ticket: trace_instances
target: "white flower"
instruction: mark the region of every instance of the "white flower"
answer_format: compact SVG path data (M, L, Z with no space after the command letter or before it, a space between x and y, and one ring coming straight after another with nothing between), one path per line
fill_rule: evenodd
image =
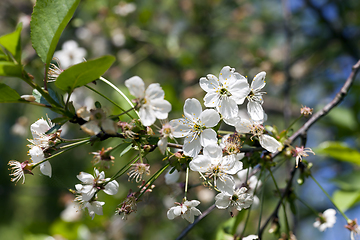
M243 118L235 124L236 131L240 133L250 133L254 136L252 137L257 137L261 146L268 151L274 153L280 148L282 147L282 144L279 142L274 138L266 134L264 134L264 128L261 124L257 123L252 120L248 120L244 118Z
M50 134L44 134L50 129L56 125L52 123L50 119L47 120L47 121L42 118L41 118L31 125L30 128L33 138L33 140L29 140L32 144L40 147L44 149L48 148L50 145L50 141L54 136Z
M230 155L233 154L235 154L238 160L242 159L243 158L245 154L240 152L242 147L241 144L242 144L240 136L235 132L234 134L228 134L222 137L221 141L220 146L224 151Z
M89 114L90 116L90 121L86 122L85 124L81 125L81 129L90 135L96 135L101 132L101 130L108 134L116 134L117 132L117 126L116 122L106 117L106 114L104 110L100 108L95 108L97 109L91 109ZM83 117L87 116L86 111L87 110L81 111L85 108L80 108L77 112L77 114Z
M25 174L33 174L31 171L33 167L33 165L27 160L22 163L19 162L15 160L10 160L8 163L8 165L12 168L8 169L12 171L11 172L10 176L14 177L10 180L13 182L15 182L15 185L22 177L23 179L22 184L26 183L25 182Z
M248 191L246 191L250 194L253 194L255 189L261 187L262 183L262 181L260 180L258 180L257 176L253 175L249 177L247 176L249 171L250 174L251 172L251 168L247 169L244 169L238 172L237 175L239 179L241 184L246 184Z
M30 150L29 149L29 154L31 157L31 161L32 159L33 163L38 163L44 160L45 158L43 151L39 146L32 146ZM40 167L40 171L45 175L51 177L52 174L52 170L51 165L49 161L45 161L39 165Z
M235 71L236 70L225 65L222 69L218 78L212 74L208 74L206 79L204 76L200 80L200 86L203 90L207 92L204 98L204 105L207 107L216 107L217 111L225 118L229 118L237 116L238 112L238 104L242 104L250 91L248 83L246 78Z
M250 235L241 239L244 240L257 240L258 238L258 236L256 235Z
M185 219L191 223L195 222L194 221L194 216L198 216L201 215L201 211L196 208L195 207L200 204L200 202L196 200L192 200L190 201L186 201L178 206L171 207L168 211L167 214L168 219L172 220L173 219L176 217L180 216Z
M135 179L135 180L137 183L141 181L144 174L149 175L150 175L150 165L148 164L140 163L137 163L133 164L131 169L128 173L129 177L128 180Z
M62 46L62 50L54 52L54 58L57 58L61 63L63 68L65 69L71 66L79 63L83 61L83 59L86 55L86 51L84 48L78 47L78 46L77 42L73 40L70 40L65 42Z
M161 153L164 154L165 154L167 146L168 140L168 138L173 139L173 129L169 122L167 122L163 124L162 127L160 131L161 137L157 144Z
M79 203L75 202L71 201L73 202L71 202L67 204L65 209L60 213L60 217L63 221L68 222L74 222L79 220L81 216L81 211L79 211L80 207Z
M209 128L216 126L220 120L219 114L213 109L207 109L203 111L200 103L197 99L194 98L185 100L184 109L184 113L183 118L171 120L170 124L173 128L173 134L175 138L185 137L183 148L183 151L186 156L194 157L197 156L201 149L201 146L205 146L217 142L217 135L215 131Z
M321 214L319 214L319 218L317 218L313 225L314 227L319 229L322 232L326 230L328 228L332 228L334 225L336 221L336 210L331 208L326 210Z
M93 220L96 213L98 215L103 215L103 212L102 207L105 203L106 202L96 201L89 201L84 203L83 208L87 208L90 216Z
M266 72L261 72L256 75L255 76L251 84L250 91L249 95L247 97L248 101L247 108L249 114L254 121L262 121L264 118L264 111L262 107L263 101L262 95L266 92L261 92L262 88L266 85L265 80Z
M173 184L177 182L180 176L180 172L179 171L175 169L172 173L170 173L172 169L171 169L165 174L164 178L165 176L165 182L168 186L169 185Z
M119 185L117 181L113 180L109 182L110 178L105 178L105 174L102 170L101 174L96 168L94 168L94 176L88 173L82 172L78 175L77 174L77 178L84 184L79 184L75 185L76 188L78 193L81 193L82 199L85 201L90 201L98 190L102 190L106 193L110 195L113 195L117 193Z
M294 153L294 155L292 156L296 157L296 168L298 165L298 163L302 161L302 157L306 157L310 156L306 153L311 153L315 155L315 154L312 150L311 148L304 148L304 146L300 147L296 147Z
M203 151L203 155L199 155L192 160L189 164L190 170L205 173L206 177L210 178L214 178L214 184L220 191L224 191L231 192L234 184L234 180L232 176L228 176L235 174L242 169L243 165L234 155L223 156L222 149L217 145L210 144L204 147Z
M161 119L166 119L168 116L168 114L171 110L171 105L168 101L164 100L164 96L165 96L164 92L158 83L154 83L149 85L145 91L145 85L142 79L137 76L135 76L125 81L125 85L129 90L131 94L138 98L138 103L140 106L139 114L141 122L145 126L149 126L153 124L156 120L156 118Z
M229 207L229 206L234 207L239 211L243 209L249 208L253 202L253 196L247 193L247 189L246 187L242 187L238 189L235 190L235 185L233 185L232 192L223 192L223 191L215 196L215 200L216 200L215 204L217 208L221 209L225 209Z

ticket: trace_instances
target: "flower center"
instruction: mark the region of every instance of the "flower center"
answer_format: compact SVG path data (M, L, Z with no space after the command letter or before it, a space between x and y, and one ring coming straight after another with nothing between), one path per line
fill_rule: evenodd
M225 88L221 88L219 93L221 94L219 95L230 97L232 94Z
M265 128L261 125L259 125L253 124L251 127L251 132L254 136L258 136L258 137L262 135L263 135L264 129Z
M238 197L237 195L233 195L231 198L231 200L236 202L239 198Z

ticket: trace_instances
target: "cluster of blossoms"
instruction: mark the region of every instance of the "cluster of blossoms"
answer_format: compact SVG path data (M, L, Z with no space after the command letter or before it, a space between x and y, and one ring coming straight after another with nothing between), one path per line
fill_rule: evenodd
M126 152L132 148L139 152L137 157L111 178L105 178L105 174L94 167L94 175L83 172L76 176L81 183L75 185L75 200L83 209L87 208L90 216L103 215L102 206L106 203L98 200L98 193L102 191L107 194L114 195L118 192L119 183L115 180L127 171L129 181L142 182L138 192L130 192L116 210L117 215L124 214L123 218L137 210L136 204L144 193L151 192L154 187L153 183L159 175L155 175L148 181L143 180L143 175L150 175L150 164L144 162L146 155L157 147L173 167L165 176L165 184L173 184L177 182L183 170L187 171L184 197L181 203L177 203L167 211L167 216L170 220L180 216L191 223L195 222L195 217L201 215L201 211L197 208L201 202L197 200L186 200L189 170L199 174L205 185L218 193L214 198L215 206L219 209L225 209L241 211L259 205L259 199L255 194L262 184L251 167L257 164L247 164L253 151L261 151L267 156L282 150L284 141L276 134L267 130L263 125L267 117L262 107L266 72L259 72L249 85L247 78L228 66L224 66L220 72L219 77L209 74L205 77L200 78L200 87L206 92L203 104L208 108L203 109L201 102L194 98L185 99L182 118L168 120L168 116L173 106L165 99L165 93L158 83L153 83L146 88L143 80L136 76L125 81L125 85L134 97L132 108L117 116L110 116L100 107L88 110L86 106L76 105L76 117L82 120L80 129L91 136L89 142L97 138L102 141L110 137L121 137L128 146L122 152ZM13 181L18 181L26 173L30 173L34 166L39 165L41 173L51 177L51 166L46 157L47 151L61 142L60 130L47 134L54 126L50 120L41 119L31 125L32 138L29 152L32 162L26 161L22 163L12 161L8 164L13 167ZM110 154L116 147L111 147L93 152L93 164L106 163L107 170L115 158ZM296 158L296 166L309 153L313 153L311 149L297 146L293 153ZM113 120L117 117L134 111L140 119L133 119L128 122ZM322 221L315 226L324 229L330 226L330 219L327 226ZM247 156L242 149L245 143L251 150ZM62 70L57 73L52 72L51 79L55 81ZM233 128L234 132L219 130L220 127ZM154 136L153 125L159 129L158 137ZM250 235L242 239L257 239L257 235ZM172 147L180 148L175 154L170 151ZM159 118L162 128L154 125ZM178 144L177 139L183 139L183 145ZM320 219L326 219L328 214L324 213ZM241 105L247 102L246 108L241 109ZM304 110L303 115L308 114L309 110Z

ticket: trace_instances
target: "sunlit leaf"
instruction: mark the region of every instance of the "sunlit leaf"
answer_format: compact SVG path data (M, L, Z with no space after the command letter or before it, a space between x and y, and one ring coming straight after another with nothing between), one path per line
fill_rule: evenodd
M2 45L6 50L10 52L18 63L22 62L21 61L21 40L20 35L21 37L22 24L20 23L17 27L15 31L13 32L0 37L0 45Z
M313 151L317 154L325 155L333 158L337 160L343 161L360 165L360 152L355 149L351 148L344 144L340 142L333 142L327 141L329 142L324 142L317 148Z
M31 18L31 39L33 47L43 62L48 66L52 58L61 34L72 17L80 1L81 0L37 0Z
M4 83L0 83L0 103L13 102L17 102L22 101L19 94L16 91L5 84Z
M105 73L110 67L115 60L114 56L104 56L102 57L77 64L67 69L60 74L55 83L56 86L60 89L70 92L74 89L85 85L97 79Z
M334 192L333 196L333 200L335 203L340 209L340 210L345 211L347 210L356 204L360 199L360 191L348 191L338 190Z
M12 62L2 61L0 61L0 76L6 76L17 77L21 77L22 72L22 68L21 65L18 65Z

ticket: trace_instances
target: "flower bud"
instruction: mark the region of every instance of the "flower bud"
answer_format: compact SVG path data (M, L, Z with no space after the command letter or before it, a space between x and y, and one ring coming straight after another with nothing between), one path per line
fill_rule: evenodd
M33 95L22 95L21 98L27 101L31 102L35 102L36 99L35 98Z

